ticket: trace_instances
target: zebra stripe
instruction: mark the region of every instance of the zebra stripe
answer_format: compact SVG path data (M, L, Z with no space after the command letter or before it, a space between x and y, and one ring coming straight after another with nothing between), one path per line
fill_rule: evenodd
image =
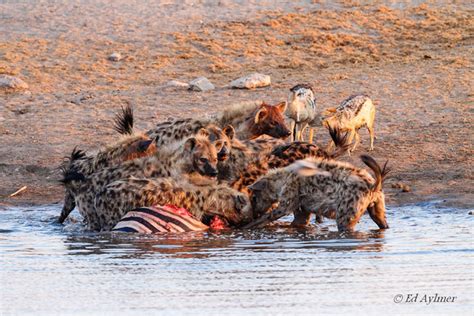
M115 226L112 231L126 232L143 233L177 232L200 231L208 229L208 227L188 214L181 212L177 209L169 206L155 206L151 207L143 207L137 208L127 213Z

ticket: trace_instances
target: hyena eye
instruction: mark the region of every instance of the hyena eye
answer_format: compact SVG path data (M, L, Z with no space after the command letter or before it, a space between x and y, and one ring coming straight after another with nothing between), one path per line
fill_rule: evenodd
M202 156L199 160L204 163L208 162L208 159L203 157Z

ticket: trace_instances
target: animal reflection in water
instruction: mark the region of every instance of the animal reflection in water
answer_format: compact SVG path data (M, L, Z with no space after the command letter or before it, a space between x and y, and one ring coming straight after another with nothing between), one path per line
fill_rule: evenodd
M311 226L303 229L290 227L290 222L278 222L264 228L251 231L247 230L199 231L180 233L136 234L113 233L81 234L69 236L65 242L70 254L83 256L98 255L111 256L116 259L130 259L145 258L155 255L162 255L173 258L188 258L203 259L222 256L223 252L254 251L269 251L273 249L291 251L296 249L303 250L311 249L331 252L352 251L361 251L380 252L384 250L385 239L384 230L375 230L364 232L349 232L341 233L331 230L326 227L319 227Z

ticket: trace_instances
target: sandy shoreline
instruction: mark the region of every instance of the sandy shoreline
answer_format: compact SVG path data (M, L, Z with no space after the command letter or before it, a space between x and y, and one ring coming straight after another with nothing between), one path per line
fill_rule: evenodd
M226 105L242 101L260 99L273 103L286 99L288 89L296 83L307 82L314 86L319 109L335 106L351 93L364 92L371 96L377 106L375 158L382 161L390 158L394 176L385 185L389 206L432 200L446 200L446 205L470 208L474 205L472 165L474 127L472 116L473 100L472 83L474 11L464 4L435 7L424 6L399 9L382 6L328 6L303 2L278 8L254 4L244 12L232 1L223 1L222 18L209 3L193 9L176 5L162 5L160 1L134 7L98 1L80 5L2 4L0 8L5 12L0 34L0 73L18 76L29 84L29 91L20 93L0 92L0 205L46 204L61 201L63 191L57 180L59 163L75 147L93 149L117 138L111 127L112 118L122 105L133 104L138 129L149 129L154 123L171 116L186 117L214 113ZM273 84L268 88L251 91L231 90L223 87L232 80L253 70L271 75ZM203 93L163 87L166 82L174 79L188 81L202 75L207 77L219 88ZM356 156L368 148L368 132L362 131L362 144L354 156L342 159L361 165ZM315 141L326 145L327 132L319 127ZM109 62L106 57L113 52L120 52L125 58L119 62ZM391 186L398 181L409 185L412 191L405 193ZM12 198L5 197L26 184L26 191Z

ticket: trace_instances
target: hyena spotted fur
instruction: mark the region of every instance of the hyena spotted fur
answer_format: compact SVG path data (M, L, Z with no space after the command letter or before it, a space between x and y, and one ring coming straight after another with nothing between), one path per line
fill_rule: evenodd
M116 181L105 186L95 197L95 208L99 221L99 226L102 231L107 231L113 228L127 212L138 207L142 207L168 204L187 209L195 218L206 224L216 215L223 219L231 226L237 226L250 221L253 216L248 196L223 185L214 184L196 185L186 181L174 180L170 178L142 179L130 178Z
M152 129L147 132L147 135L156 140L157 147L165 144L191 136L201 129L213 125L222 128L229 126L233 126L235 130L235 136L239 139L243 140L256 138L262 135L266 135L277 138L286 138L291 133L286 126L283 114L285 110L286 104L282 103L273 106L263 103L247 103L232 106L226 109L221 113L217 115L199 119L191 118L170 120L159 123Z
M156 147L152 140L147 136L143 134L133 132L133 113L131 107L123 108L121 113L116 116L114 128L123 136L119 141L105 146L94 153L87 153L81 150L74 149L70 156L66 160L61 167L63 175L63 181L68 180L65 176L67 174L71 175L73 171L82 175L88 176L104 168L120 164L122 162L152 155L156 152ZM75 185L71 180L65 191L65 195L64 204L58 222L63 223L70 213L75 207L75 198L73 192L67 188Z
M225 160L229 153L231 147L230 143L235 134L234 128L230 125L227 126L222 129L212 123L204 124L192 124L192 119L185 119L183 120L170 120L157 125L155 129L146 132L147 137L155 141L155 146L158 146L158 150L162 147L170 144L174 142L178 142L195 135L203 129L207 130L209 134L209 139L215 146L218 152L218 160ZM129 106L121 110L123 111L115 119L115 130L123 135L133 134L133 111ZM172 131L174 127L176 129L174 133Z
M334 159L340 156L346 152L349 145L347 142L347 136L342 136L340 132L331 128L329 133L336 144L336 150L330 151L324 149L316 145L305 142L294 142L287 144L281 144L282 141L272 139L266 140L260 139L253 141L245 141L247 151L238 150L234 150L230 158L226 161L218 164L219 174L219 179L224 180L235 189L249 194L247 187L253 183L261 176L265 174L271 169L285 167L298 160L313 157L317 157L327 159Z
M262 226L287 214L293 212L295 217L293 224L299 226L308 224L312 212L320 216L335 217L339 231L352 231L362 215L367 211L374 222L381 228L388 228L385 212L385 198L382 188L383 181L388 172L387 162L382 169L373 158L362 154L361 159L375 173L375 180L365 169L357 168L347 163L320 159L308 159L299 161L285 168L277 169L272 171L249 187L252 191L251 201L255 216L262 216L247 227L257 227ZM277 204L279 205L274 210L266 212Z
M64 182L67 188L73 192L79 211L85 219L89 229L94 230L98 230L100 226L94 207L95 194L101 190L101 188L112 182L122 179L132 177L148 178L157 177L166 177L179 178L195 176L199 178L200 176L216 178L217 174L217 152L215 147L209 140L209 136L206 130L203 130L195 136L188 139L184 142L180 142L172 144L167 148L163 148L151 156L127 161L119 165L105 168L88 176L83 175L76 170L71 169L64 176Z
M355 142L350 152L354 151L360 141L360 137L358 131L360 128L366 126L370 135L370 150L374 149L373 145L375 136L374 130L375 116L376 111L372 100L366 95L358 94L360 95L352 95L341 103L337 108L332 108L325 111L330 116L323 120L323 125L327 128L331 127L340 129L343 131L349 132L349 141L351 144L355 136Z

